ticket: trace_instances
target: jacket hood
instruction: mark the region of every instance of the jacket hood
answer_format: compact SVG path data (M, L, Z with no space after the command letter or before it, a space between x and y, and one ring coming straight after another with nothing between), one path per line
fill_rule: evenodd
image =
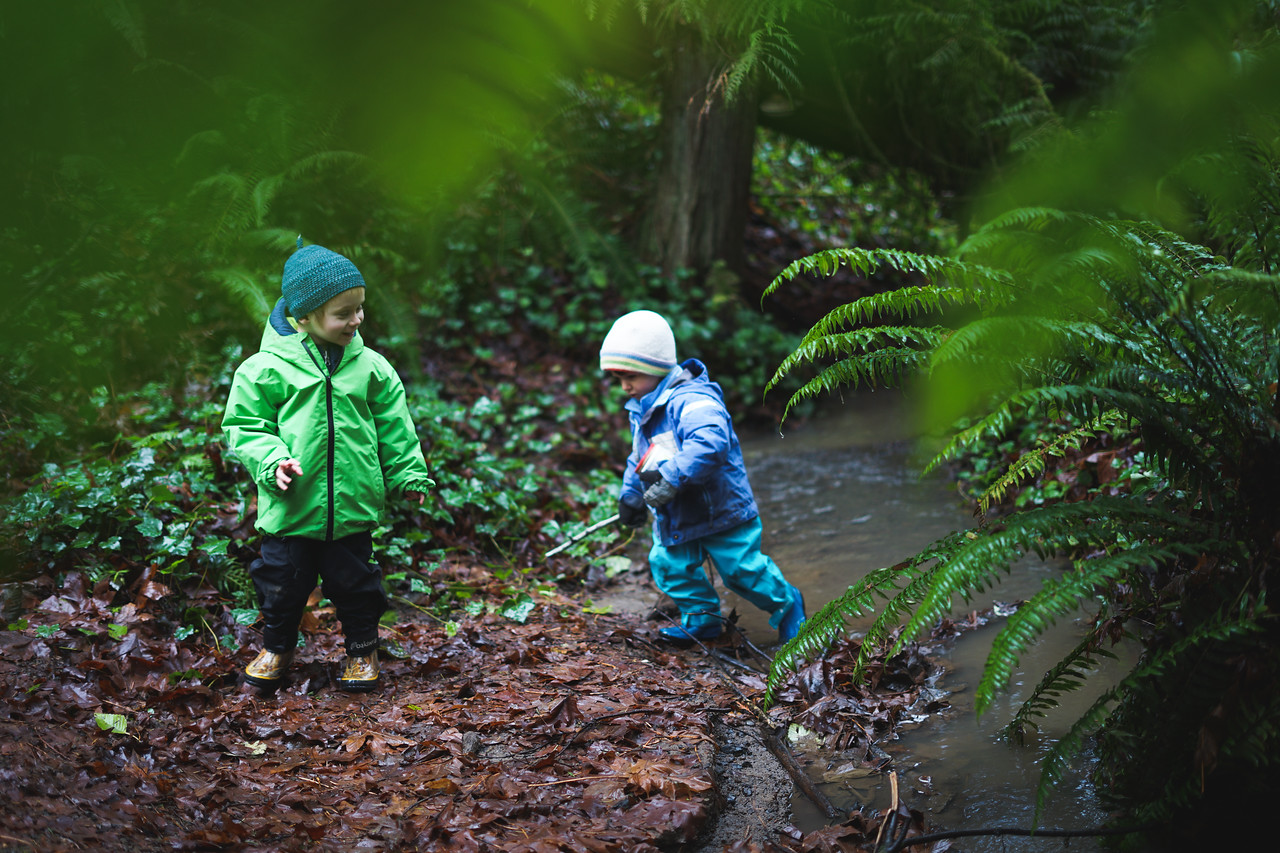
M266 323L260 343L260 351L274 354L294 364L304 365L314 363L313 356L307 352L305 344L309 340L309 336L295 329L287 316L285 303L282 297L277 303ZM357 355L364 349L363 340L358 329L352 341L345 347L342 360L344 362ZM311 342L312 352L316 352L316 342Z
M695 358L690 358L679 364L665 377L653 391L638 400L629 400L624 407L639 414L641 424L645 423L653 413L668 403L672 396L678 393L700 393L712 396L723 405L723 392L718 384L710 380L705 364Z

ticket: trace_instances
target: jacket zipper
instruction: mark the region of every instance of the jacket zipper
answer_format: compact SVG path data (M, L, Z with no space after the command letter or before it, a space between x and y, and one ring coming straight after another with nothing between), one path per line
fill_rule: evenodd
M331 542L334 537L335 513L335 453L336 445L333 403L333 391L332 374L325 373L328 429L327 463L328 499L326 525L326 541Z
M305 340L304 347L324 378L326 387L327 443L326 476L327 480L326 531L325 542L333 542L335 522L335 465L336 445L332 374L328 367L328 362L323 353L312 353L310 340Z

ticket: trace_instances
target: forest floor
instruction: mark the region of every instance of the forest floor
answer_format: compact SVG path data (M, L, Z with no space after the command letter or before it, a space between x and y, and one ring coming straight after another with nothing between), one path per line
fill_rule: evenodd
M640 564L578 596L546 591L523 623L491 611L447 622L405 605L387 632L382 683L366 695L340 692L331 682L342 654L331 611L322 607L309 612L303 646L286 681L272 692L241 684L239 672L257 650L257 628L229 620L178 641L169 602L180 599L190 608L214 590L187 590L179 597L154 578L142 578L121 596L70 577L60 587L40 578L25 584L24 618L0 633L0 850L227 850L780 851L868 850L883 822L915 835L922 831L918 813L845 814L827 828L804 834L791 824L792 779L765 742L799 722L869 767L885 766L877 746L907 716L946 706L933 686L938 674L918 648L874 667L868 687L852 688L842 676L854 645L795 675L766 716L758 709L764 686L759 657L729 633L710 648L674 649L657 641L657 622L645 620L657 598ZM501 594L485 568L454 566L440 568L431 581Z

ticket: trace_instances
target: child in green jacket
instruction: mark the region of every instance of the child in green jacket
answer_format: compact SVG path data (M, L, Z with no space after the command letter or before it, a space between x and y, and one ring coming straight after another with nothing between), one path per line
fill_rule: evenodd
M317 245L303 247L299 236L298 249L284 264L282 295L269 319L258 351L236 370L222 424L230 449L247 466L259 490L257 528L264 536L260 557L249 566L264 623L262 650L245 669L245 681L269 688L279 682L291 662L306 602L319 581L324 596L333 602L343 632L347 657L337 685L348 691L370 691L378 681L378 621L388 607L379 570L372 560L372 529L379 523L388 494L402 494L421 505L432 485L401 381L387 359L365 346L357 331L364 318L365 281L350 259Z

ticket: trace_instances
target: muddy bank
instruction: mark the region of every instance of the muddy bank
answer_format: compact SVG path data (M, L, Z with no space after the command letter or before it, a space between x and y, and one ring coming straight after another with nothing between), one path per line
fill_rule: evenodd
M689 849L698 853L718 853L738 843L770 844L780 839L801 836L792 821L791 800L797 789L791 777L765 743L766 732L757 716L742 707L741 696L734 695L735 703L713 717L712 733L714 746L709 769L716 786L708 822ZM632 568L590 594L594 603L629 623L660 627L675 610L651 583L645 562L635 561ZM732 691L741 691L740 676L750 667L763 674L768 663L748 651L737 665L709 657L701 648L673 652L681 661L722 681ZM737 661L737 653L728 656Z

